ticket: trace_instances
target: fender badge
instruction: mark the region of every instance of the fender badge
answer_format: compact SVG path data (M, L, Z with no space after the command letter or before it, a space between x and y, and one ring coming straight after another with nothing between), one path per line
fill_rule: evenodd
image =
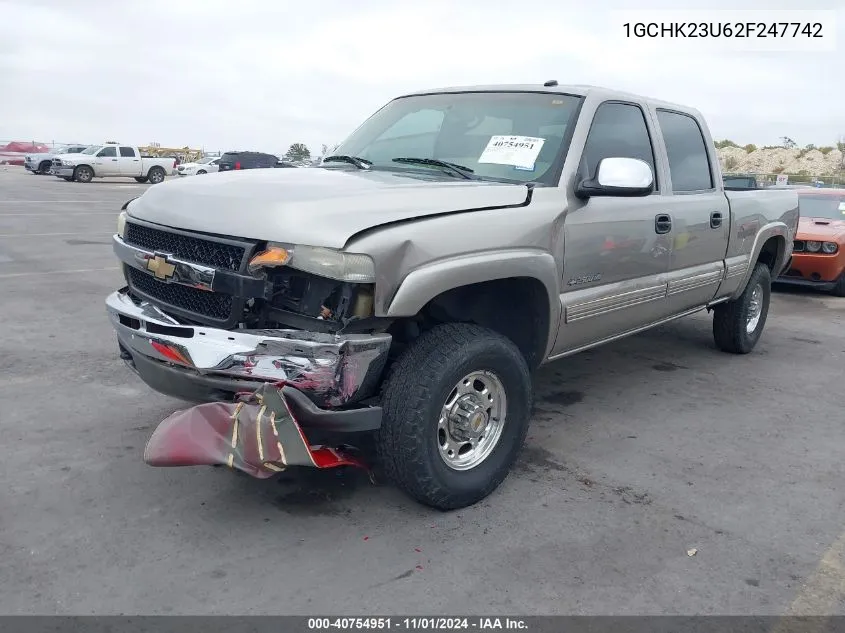
M601 276L600 272L595 274L577 277L570 279L567 283L568 286L580 285L582 284L589 283L601 280Z

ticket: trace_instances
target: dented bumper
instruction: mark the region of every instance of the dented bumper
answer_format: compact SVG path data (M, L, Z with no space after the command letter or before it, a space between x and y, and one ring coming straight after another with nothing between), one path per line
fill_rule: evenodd
M303 424L313 419L320 419L319 427L329 430L371 430L379 427L380 411L374 407L354 409L348 408L374 394L386 362L391 340L388 334L337 335L291 330L226 330L180 323L148 302L135 298L124 288L109 295L106 301L107 311L118 338L122 358L151 387L165 394L195 402L231 400L233 393L253 390L262 384L282 382L305 396L296 399L304 411Z

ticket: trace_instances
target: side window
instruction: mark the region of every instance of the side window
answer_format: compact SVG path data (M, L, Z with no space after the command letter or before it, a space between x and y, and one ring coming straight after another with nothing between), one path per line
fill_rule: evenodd
M99 157L116 157L117 154L115 146L110 146L102 149L97 155Z
M120 149L120 156L123 157L135 157L135 152L134 148L130 147L125 147L121 146Z
M69 153L80 153L86 148L80 147L74 147L70 149Z
M703 135L697 122L692 116L658 109L657 114L658 121L666 146L673 191L682 192L708 190L714 187L710 165Z
M607 102L600 105L591 124L582 159L582 168L590 177L594 176L600 160L611 157L632 158L643 160L650 166L656 182L654 154L644 114L640 106L624 103Z

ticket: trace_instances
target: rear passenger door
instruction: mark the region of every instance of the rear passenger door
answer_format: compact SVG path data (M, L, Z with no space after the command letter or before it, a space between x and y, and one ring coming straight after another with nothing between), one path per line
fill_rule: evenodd
M136 177L141 175L142 165L140 157L134 147L121 146L119 149L119 162L121 175L129 177Z
M650 164L657 188L651 195L642 197L594 197L584 201L571 201L564 223L562 298L564 316L553 354L559 354L608 339L664 319L669 313L666 296L670 249L669 239L657 217L670 212L670 197L663 195L652 139L655 135L645 108L639 103L608 101L599 105L590 127L582 155L580 176L594 176L600 159L617 157L636 158Z
M679 313L705 305L712 300L722 280L730 227L729 205L722 189L717 182L718 173L713 168L716 151L708 151L708 142L696 118L688 113L658 108L655 114L668 161L669 179L667 185L671 190L673 202L672 213L672 246L669 270L668 299L672 313Z

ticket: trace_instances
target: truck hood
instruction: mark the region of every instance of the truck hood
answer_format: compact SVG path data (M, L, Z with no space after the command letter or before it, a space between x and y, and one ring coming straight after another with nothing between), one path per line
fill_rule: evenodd
M797 239L841 242L845 241L845 221L835 220L824 218L801 217L796 235Z
M527 203L529 190L527 185L451 179L433 170L432 175L360 170L312 168L308 169L263 169L223 172L207 178L170 181L153 186L127 207L128 216L175 228L261 240L276 241L341 249L352 236L366 229L393 222L438 214L503 206L518 206Z

